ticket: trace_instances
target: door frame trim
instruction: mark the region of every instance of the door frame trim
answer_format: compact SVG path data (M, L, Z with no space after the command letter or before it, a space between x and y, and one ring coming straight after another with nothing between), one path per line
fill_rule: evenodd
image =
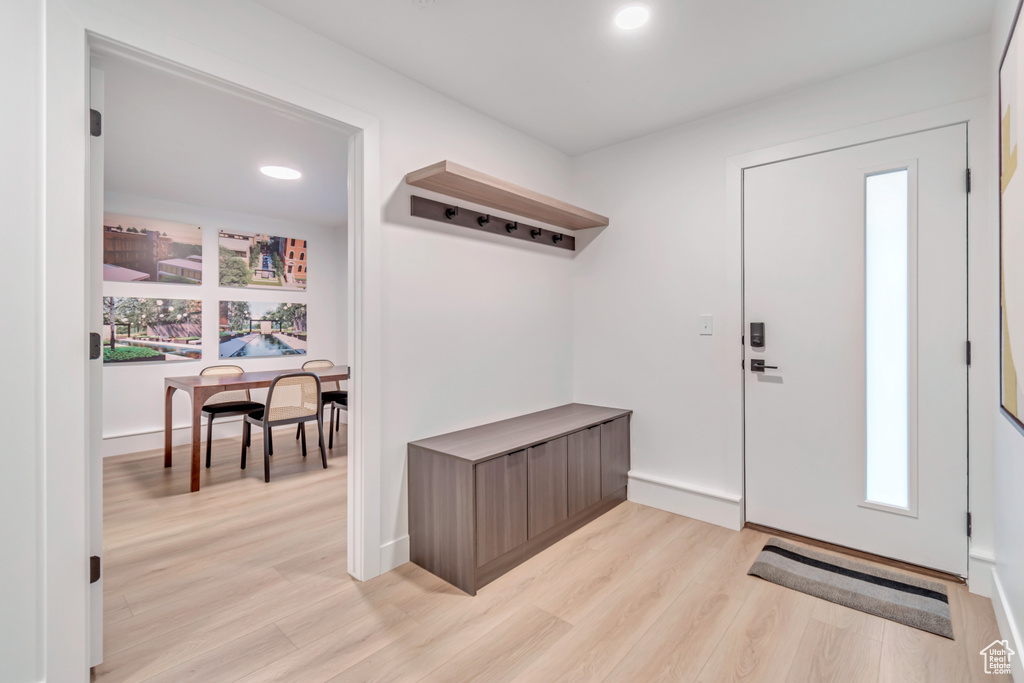
M884 120L732 156L726 159L727 234L732 241L729 252L736 255L728 260L727 279L727 301L733 302L726 316L725 329L738 330L742 340L747 334L744 328L743 195L743 174L746 169L959 124L966 123L968 140L967 159L968 165L984 172L975 173L974 193L979 193L989 183L987 164L992 150L970 148L971 129L983 139L991 138L995 131L990 122L990 98L977 98L968 101L891 119ZM731 406L735 428L728 431L727 448L731 462L739 463L737 484L740 491L740 523L746 525L745 392L745 343L737 347L736 367L740 369L736 384L731 385L727 405ZM990 219L992 201L971 201L968 195L967 235L969 239L976 222ZM968 469L967 509L971 510L969 455L965 456L965 465ZM968 369L968 416L970 412L972 377L977 376ZM973 438L977 438L968 423L968 454ZM970 324L970 291L968 291L968 320ZM968 249L968 279L970 275L970 249ZM972 392L977 397L982 392Z
M90 326L83 301L89 293L57 286L60 282L86 282L85 242L88 204L87 197L89 131L87 125L90 48L103 43L141 53L337 122L351 130L349 154L349 364L355 369L349 385L357 403L350 405L349 427L354 451L363 457L350 459L348 482L348 572L361 581L375 577L381 570L380 519L381 361L381 257L380 120L374 115L273 74L167 34L161 25L145 25L115 13L73 11L63 0L50 0L41 11L41 67L46 79L41 87L38 171L40 224L36 305L41 321L37 332L44 345L41 355L38 435L40 479L37 494L41 523L37 564L42 581L37 598L39 669L45 681L79 680L88 669L88 526L86 423L86 356L81 342ZM80 334L46 335L46 329L78 329Z

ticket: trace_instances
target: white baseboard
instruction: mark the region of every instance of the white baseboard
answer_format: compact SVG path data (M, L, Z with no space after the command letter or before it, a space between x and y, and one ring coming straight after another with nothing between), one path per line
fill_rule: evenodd
M102 445L102 454L103 458L164 448L164 431L161 427L114 435L104 435ZM237 416L214 420L214 439L239 438L241 434L241 416ZM190 443L191 435L190 425L183 425L172 428L172 445L178 446ZM347 425L347 411L341 411L340 422ZM203 424L202 440L205 444L206 434L206 423L204 419ZM329 418L329 413L325 413L325 436Z
M741 495L716 491L671 480L658 476L630 470L629 474L628 491L628 499L637 503L736 530L742 528Z
M992 573L996 565L995 557L989 552L981 550L972 550L969 555L968 580L968 587L970 592L984 597L993 598Z
M1021 638L1014 615L1002 587L997 569L992 569L992 583L993 591L992 602L1001 639L1007 640L1010 649L1017 654L1011 658L1012 676L1015 681L1024 681L1024 642Z
M157 428L113 435L105 435L102 444L102 454L104 458L123 454L140 452L149 450L162 449L164 444L164 428ZM231 417L214 421L214 439L239 437L241 433L241 417ZM190 443L191 431L189 425L185 425L172 428L172 445L177 446ZM204 419L202 440L205 444L206 437L206 424Z
M380 562L381 574L389 571L409 562L410 556L410 539L407 534L397 539L389 542L382 545L380 551Z

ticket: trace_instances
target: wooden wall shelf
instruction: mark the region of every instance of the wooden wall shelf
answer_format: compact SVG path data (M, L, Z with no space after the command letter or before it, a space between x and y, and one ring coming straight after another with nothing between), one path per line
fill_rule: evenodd
M410 185L537 220L566 229L574 230L606 226L610 223L608 218L573 205L524 188L446 160L407 174L406 182Z

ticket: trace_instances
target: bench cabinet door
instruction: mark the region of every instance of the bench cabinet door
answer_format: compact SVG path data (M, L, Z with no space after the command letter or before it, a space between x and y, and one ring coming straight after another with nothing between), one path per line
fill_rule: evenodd
M527 474L526 449L509 454L480 463L475 466L476 488L476 509L477 567L481 566L527 541Z
M567 437L562 437L528 449L528 489L529 533L531 539L567 519Z
M601 479L602 497L608 496L626 487L630 456L629 451L630 447L629 420L628 416L624 416L601 425Z
M568 515L572 515L599 501L602 495L601 478L601 427L597 426L568 435Z

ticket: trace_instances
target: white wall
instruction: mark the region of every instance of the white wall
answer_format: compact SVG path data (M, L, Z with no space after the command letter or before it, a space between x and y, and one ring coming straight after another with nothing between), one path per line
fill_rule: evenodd
M18 682L38 680L42 672L42 545L43 541L41 484L42 456L40 400L42 323L38 306L43 280L40 268L43 235L40 203L42 67L40 44L43 22L39 4L31 0L17 0L6 4L3 19L0 23L0 61L7 65L4 80L5 95L0 102L0 120L20 132L4 142L5 157L19 161L0 166L0 202L6 215L1 232L6 243L19 245L17 257L8 259L4 277L10 288L5 299L10 325L0 345L4 358L10 359L4 371L4 391L0 393L0 438L3 445L3 475L0 479L0 519L4 520L0 534L4 560L0 565L0 678Z
M363 276L380 285L382 311L381 347L365 351L382 357L383 371L379 411L384 427L380 472L380 557L366 563L387 570L408 557L405 487L406 442L424 436L572 400L572 336L571 257L539 245L516 245L504 239L409 218L404 173L447 158L571 202L568 157L295 25L246 0L139 2L131 0L18 0L4 5L4 44L18 97L6 98L15 120L26 123L6 162L18 171L16 202L8 205L39 238L40 256L26 271L25 296L49 324L85 330L84 262L84 224L85 112L84 30L196 67L205 65L222 77L287 100L308 102L322 111L349 111L367 133L369 165L379 173L381 223L366 237L372 254L381 246L380 265ZM31 370L48 378L42 405L24 402L18 425L38 424L36 436L50 435L43 450L29 440L23 444L33 471L47 473L38 480L5 478L20 521L32 525L31 511L46 509L45 532L30 539L43 544L40 552L21 529L5 526L2 541L15 559L3 569L19 577L46 577L46 601L30 582L4 583L3 632L17 635L3 644L5 656L12 647L18 682L42 675L56 682L85 678L86 567L84 415L75 416L85 403L84 341L73 336L40 334L44 351ZM25 173L45 168L45 219L32 199L35 189ZM83 377L61 375L60 367L79 368ZM36 640L27 635L35 624L44 630ZM18 379L29 385L28 361ZM48 139L62 144L41 145L43 126ZM360 193L375 197L374 184Z
M706 119L578 157L574 161L574 181L583 204L614 218L612 226L587 237L592 240L577 257L574 275L574 384L576 401L634 408L632 469L642 479L630 480L632 498L729 526L739 526L742 486L739 234L730 212L726 166L729 157L990 95L989 39L983 36L813 86ZM995 226L991 205L971 198L971 336L978 348L971 373L971 503L975 518L973 551L992 556L991 473L992 382L995 375L993 285ZM985 146L994 128L984 115L970 125L975 186L982 197L994 186L991 166L995 145ZM714 314L714 336L698 336L698 315Z
M406 173L446 158L571 202L568 157L314 34L244 0L215 3L187 0L155 4L116 0L50 0L66 3L89 29L131 44L143 41L149 46L163 46L202 58L206 54L229 58L254 81L313 91L380 118L380 169L382 225L383 344L381 529L384 570L405 561L408 552L405 476L406 442L461 427L569 402L572 398L572 258L567 252L410 218Z
M38 168L44 158L39 142L41 66L31 60L44 49L39 12L45 4L51 22L80 23L96 33L200 63L230 64L257 88L311 92L376 116L380 123L380 167L383 263L381 529L383 570L406 560L405 444L412 439L576 400L633 407L635 467L666 478L734 495L739 493L739 460L722 456L735 433L734 398L729 387L738 357L738 311L727 295L730 252L726 231L725 159L734 154L987 94L991 80L984 78L988 43L980 39L841 79L725 115L591 154L573 164L566 156L245 1L17 0L5 4L1 49L9 51L17 97L5 98L5 112L26 124L13 149L15 201L4 205L42 235L43 225L25 169ZM409 218L404 173L446 158L610 215L613 221L573 260L568 253ZM33 680L44 655L41 639L26 635L45 613L51 660L71 671L85 657L58 647L72 642L73 625L61 628L59 605L47 611L30 581L3 583L2 633L17 636L0 644L19 680ZM57 270L43 275L18 263L27 298L57 312L80 304L80 296ZM43 507L43 485L30 486L45 457L27 433L23 452L37 454L21 480L4 477L3 504L10 500L22 521ZM7 525L2 540L17 560L2 569L19 577L41 576L34 540ZM695 327L698 313L716 314L716 337L698 339ZM72 565L50 551L74 539L51 538L47 547L46 572ZM82 227L72 216L46 228L55 240ZM25 401L17 424L41 423L43 411ZM28 381L42 365L25 362L11 372ZM52 160L82 161L78 150L50 150ZM50 84L51 90L72 98L82 85ZM55 112L76 110L74 101L51 102ZM54 52L80 49L74 42L49 46ZM60 521L70 530L77 506ZM71 349L71 343L55 339L49 346ZM983 469L983 454L971 465Z
M202 227L204 258L204 284L197 286L111 282L103 283L103 296L200 299L203 304L203 358L197 361L109 364L103 368L103 453L108 456L163 447L163 379L170 376L196 374L204 367L224 363L237 364L247 370L298 368L305 360L325 358L347 365L347 230L290 222L137 196L109 192L104 195L106 212L181 222ZM218 310L220 300L270 301L308 304L309 344L307 355L223 360L218 359ZM308 240L310 269L307 291L225 288L217 285L218 231L255 232ZM190 407L187 395L179 391L174 398L174 444L190 442ZM214 438L237 437L240 430L237 417L215 422ZM254 400L262 400L267 390L253 391Z
M1002 637L1010 640L1012 649L1017 652L1014 673L1015 680L1024 680L1024 640L1021 636L1024 616L1024 506L1021 502L1024 498L1024 433L1003 414L997 413L994 418L994 543L995 568L993 573L996 586L992 598ZM988 76L993 88L997 88L998 68L1019 0L998 0L992 30L992 46ZM997 379L990 400L997 407L1001 401ZM998 202L998 187L990 191L990 201L994 204ZM999 109L995 100L992 107L992 119L998 121ZM998 288L998 268L990 274ZM998 144L997 136L992 136L990 144ZM997 161L993 161L993 173L998 171ZM998 319L992 323L998 333Z

